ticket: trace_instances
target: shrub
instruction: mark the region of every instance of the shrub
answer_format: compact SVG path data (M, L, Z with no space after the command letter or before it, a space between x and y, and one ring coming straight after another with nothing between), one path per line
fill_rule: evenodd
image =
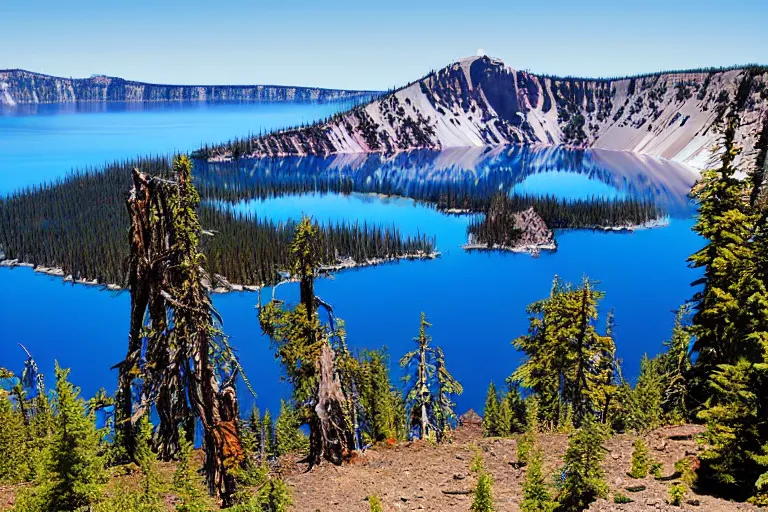
M644 478L648 475L650 462L647 448L644 441L641 439L637 439L633 445L634 447L632 455L632 466L629 475L633 478Z
M617 504L627 504L633 502L633 500L627 496L619 492L615 492L614 495L613 502Z
M681 506L687 492L686 486L682 483L678 482L670 486L668 493L668 504L675 506Z
M370 512L383 512L383 508L381 500L376 496L373 495L368 498L370 506Z
M657 479L661 479L662 477L663 467L663 463L661 462L652 461L651 464L650 468L650 472L656 480Z
M494 512L495 510L492 497L492 477L487 473L482 473L479 477L474 493L474 500L470 510L473 512Z

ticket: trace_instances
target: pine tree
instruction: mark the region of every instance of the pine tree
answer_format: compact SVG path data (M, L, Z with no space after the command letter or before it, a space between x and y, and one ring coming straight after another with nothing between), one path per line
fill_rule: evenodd
M202 484L195 468L195 459L192 445L183 434L180 438L181 443L177 467L173 477L173 484L174 490L181 502L175 507L178 512L205 512L209 510L210 506L204 495Z
M308 443L306 438L300 430L300 421L294 409L285 400L281 400L280 412L275 423L275 451L277 455L282 455L300 452L306 450Z
M564 283L555 276L549 298L531 304L528 308L530 322L528 334L513 341L513 345L526 354L526 361L512 374L512 381L533 390L539 398L541 405L541 415L551 428L555 429L565 416L566 406L572 407L573 423L578 426L586 414L599 414L603 422L607 420L607 412L616 389L615 383L616 373L615 347L609 330L604 336L597 332L598 306L603 294L585 277L578 288Z
M281 478L274 477L269 479L267 483L260 488L257 498L261 512L288 512L293 502L289 488Z
M48 452L44 475L39 478L39 493L41 506L45 510L74 510L94 503L100 495L101 485L104 478L103 465L99 455L99 435L95 427L93 417L86 415L85 401L79 396L79 389L73 386L67 379L69 371L61 368L55 363L56 387L54 432Z
M26 429L23 416L19 411L15 410L7 396L0 396L0 483L11 484L22 482L30 476L28 443Z
M410 420L409 425L411 429L416 426L419 428L419 437L425 439L434 425L430 420L430 410L433 400L432 393L430 387L430 381L434 379L435 367L429 362L433 351L430 345L431 337L427 335L427 329L432 325L426 321L426 315L422 311L420 320L419 335L413 340L419 345L417 349L404 355L399 362L402 369L415 365L415 378L406 393L406 404ZM412 378L412 374L407 374L406 379Z
M650 462L649 455L647 447L642 439L636 439L633 444L632 462L631 468L628 474L633 478L639 479L640 478L644 478L649 474Z
M487 437L499 436L500 414L499 397L494 383L490 382L487 393L483 413L483 434Z
M644 355L640 365L641 370L635 387L631 395L630 412L627 426L631 429L642 433L657 427L661 425L663 417L662 402L664 391L664 374L663 361L658 358L651 359Z
M268 456L275 455L274 426L271 417L270 411L267 408L262 419L262 425L261 429L262 435L262 451Z
M689 380L692 364L690 350L691 339L690 328L684 323L689 314L689 307L685 304L676 313L671 339L665 343L667 351L663 359L665 378L665 386L662 404L666 420L672 423L681 423L687 420L689 416Z
M538 446L534 446L528 455L528 463L526 469L525 479L523 483L523 500L520 506L521 512L553 512L557 506L557 502L553 500L551 495L543 473L543 454L541 450Z
M142 485L142 493L139 499L139 503L145 510L150 509L160 509L159 485L156 464L157 458L151 447L153 429L148 414L144 414L137 424L137 433L135 443L135 459L137 463L142 471L144 478Z
M566 472L558 510L562 512L579 512L586 509L590 503L599 498L607 497L608 487L605 480L605 475L601 466L606 450L603 444L609 436L606 427L595 420L591 415L586 415L580 428L569 437L569 445L564 459Z
M370 508L370 512L383 512L383 506L379 497L371 494L368 498Z
M360 402L364 412L364 434L369 441L376 442L397 438L398 420L396 397L393 393L394 389L390 380L387 354L383 351L364 351L361 358L361 376L359 383Z
M474 492L474 499L470 510L473 512L493 512L496 510L493 504L492 489L493 481L491 476L486 472L482 472L479 477Z
M435 422L437 429L437 436L439 442L450 440L452 430L454 429L458 419L454 410L456 404L453 400L453 395L459 395L463 393L463 387L448 371L446 365L444 352L440 347L436 347L435 351L436 389L436 402L434 405Z

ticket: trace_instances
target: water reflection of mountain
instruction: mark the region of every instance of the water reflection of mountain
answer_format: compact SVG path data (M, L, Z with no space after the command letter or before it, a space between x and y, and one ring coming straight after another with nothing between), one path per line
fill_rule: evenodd
M277 194L306 192L311 190L392 194L427 200L447 194L487 197L499 191L510 191L530 176L551 172L554 180L562 172L574 173L585 177L596 185L590 195L603 196L607 186L627 197L652 201L674 216L687 217L693 212L687 195L697 175L685 165L632 153L602 150L576 150L559 147L505 146L489 148L456 148L443 151L418 150L387 156L379 154L349 154L320 157L313 156L253 159L242 159L238 162L196 162L196 173L200 184L220 198L264 197Z

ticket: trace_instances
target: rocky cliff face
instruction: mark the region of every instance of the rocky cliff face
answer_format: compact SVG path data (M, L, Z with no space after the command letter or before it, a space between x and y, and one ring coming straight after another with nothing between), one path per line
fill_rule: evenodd
M378 94L370 91L351 91L305 87L258 85L246 86L190 86L151 84L131 81L113 77L97 76L85 79L60 78L21 70L0 70L0 105L75 102L120 101L134 102L191 101L327 101L351 98L362 98L371 97Z
M554 144L622 150L680 161L697 168L706 167L718 135L713 126L733 104L739 111L741 122L738 137L745 146L752 147L768 113L768 68L759 68L663 73L620 79L593 79L549 77L511 69L498 60L485 57L475 57L458 61L403 88L320 124L241 142L234 150L238 155L271 156L373 152L392 152L419 148L444 149L453 147L495 145L511 143ZM212 149L208 156L215 159L232 157L232 147Z

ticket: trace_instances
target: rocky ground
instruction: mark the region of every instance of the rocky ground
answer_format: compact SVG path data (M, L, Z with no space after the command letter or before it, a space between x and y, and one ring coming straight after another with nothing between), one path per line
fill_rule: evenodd
M494 481L493 494L498 512L519 511L525 470L516 466L517 448L516 439L482 438L480 426L468 426L458 429L453 443L435 446L425 442L404 443L393 447L372 449L346 467L325 466L307 473L298 465L290 466L287 479L293 490L294 510L298 512L335 511L363 512L369 510L367 495L377 495L383 501L384 510L469 511L476 479L470 471L471 460L479 450ZM617 435L606 444L609 451L604 462L611 491L608 499L593 504L589 510L595 512L615 511L684 510L714 512L757 509L749 505L732 503L703 494L689 492L682 508L666 505L667 490L673 481L674 463L688 454L698 453L693 435L701 430L696 426L665 427L644 436L653 459L664 464L661 481L650 477L638 481L628 476L635 436ZM545 470L553 471L560 464L568 444L567 435L543 434L538 438L545 454ZM634 501L627 504L613 504L614 492L620 492ZM629 492L626 487L646 486L643 491Z
M480 425L467 425L459 428L451 444L435 445L421 441L376 447L357 457L343 467L326 465L306 473L306 465L297 462L295 457L282 460L283 474L292 490L294 503L292 510L298 512L365 512L369 510L368 496L375 495L381 499L385 511L421 510L446 512L470 510L476 478L469 468L476 453L481 453L486 468L493 477L493 495L498 512L518 512L521 500L525 469L517 467L517 444L514 438L483 438ZM664 427L643 436L649 448L651 458L664 464L662 479L634 479L628 476L635 435L617 435L607 442L608 454L603 463L611 491L608 498L592 504L590 512L682 511L717 512L758 510L751 505L730 502L707 495L703 489L689 492L682 507L674 507L666 503L668 487L676 480L673 467L678 459L699 453L694 437L702 428L697 426ZM565 434L540 434L539 441L545 455L545 471L552 472L560 465L569 441ZM120 488L120 484L139 485L139 475L117 471L108 486L113 489ZM8 509L18 488L0 486L0 510ZM173 470L173 464L161 464L161 481L169 488ZM618 492L631 498L633 503L615 504L612 497ZM168 493L164 500L170 510L174 509L175 497ZM626 488L645 488L633 493Z

